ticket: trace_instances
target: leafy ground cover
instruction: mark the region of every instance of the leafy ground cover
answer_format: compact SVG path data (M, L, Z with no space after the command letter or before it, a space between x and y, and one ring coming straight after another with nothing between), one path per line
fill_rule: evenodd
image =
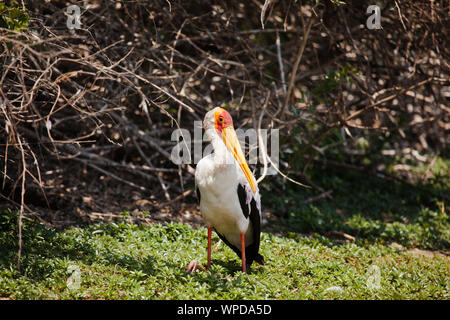
M206 234L204 228L195 229L188 225L172 223L168 224L139 225L123 223L97 224L82 228L71 228L61 231L30 220L25 223L21 274L16 269L16 256L17 244L14 212L4 212L1 217L0 250L0 297L12 299L450 299L449 282L450 267L448 257L440 254L419 255L396 246L357 240L351 243L346 242L340 243L321 236L309 237L294 233L284 236L262 233L262 253L266 258L266 266L253 265L248 275L241 274L239 262L234 253L214 237L212 268L208 271L189 274L185 272L185 266L194 258L204 263L205 255Z
M416 247L431 250L450 250L450 218L448 212L448 198L450 194L450 161L439 158L431 171L432 178L417 184L408 184L390 179L380 178L368 174L340 168L311 171L310 180L319 182L323 189L332 191L330 199L326 198L308 204L308 199L313 199L317 192L311 189L297 190L278 184L276 180L264 186L264 200L270 204L274 215L281 216L282 230L287 231L314 234L314 233L325 234L335 231L343 232L360 239L364 239L370 242L387 243L396 242L408 248ZM411 170L415 170L415 175L422 177L427 168L415 165Z
M307 203L315 193L308 189L295 190L278 186L276 181L263 186L263 204L271 213L263 229L261 251L266 261L265 266L253 265L248 275L243 275L237 256L214 235L213 242L212 268L207 271L189 274L184 271L187 264L194 259L204 264L206 259L206 229L179 223L130 223L128 211L122 211L123 218L115 222L73 226L62 229L43 224L33 217L23 219L23 243L20 273L17 267L18 237L18 213L9 209L0 214L0 298L15 299L450 299L450 222L445 197L449 185L448 162L439 160L433 169L432 180L413 186L341 170L311 173L310 179L321 182L323 189L333 189L332 197ZM273 214L276 209L278 220Z

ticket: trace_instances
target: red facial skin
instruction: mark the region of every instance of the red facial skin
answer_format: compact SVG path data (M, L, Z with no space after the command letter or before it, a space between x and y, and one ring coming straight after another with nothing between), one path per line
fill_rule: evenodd
M222 135L222 130L225 128L229 127L233 127L233 122L230 114L225 110L221 108L215 112L215 128L219 135Z

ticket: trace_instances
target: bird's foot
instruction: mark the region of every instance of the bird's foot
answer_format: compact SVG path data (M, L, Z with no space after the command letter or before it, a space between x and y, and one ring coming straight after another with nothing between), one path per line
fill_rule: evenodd
M198 270L205 271L206 269L195 261L196 260L192 260L188 265L186 269L186 272L193 273L198 269Z

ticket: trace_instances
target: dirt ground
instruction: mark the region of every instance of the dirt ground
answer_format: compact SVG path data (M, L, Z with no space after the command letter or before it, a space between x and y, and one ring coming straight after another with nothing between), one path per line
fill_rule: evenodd
M27 206L24 214L36 216L43 224L59 228L101 222L125 221L137 223L151 223L174 222L188 223L194 226L202 226L202 219L196 200L195 194L189 189L180 195L168 201L163 201L164 197L158 189L159 186L151 186L145 191L118 182L106 175L102 175L84 165L72 162L66 162L64 166L59 165L58 170L51 170L49 165L41 172L45 185L45 195L40 188L28 188L25 195ZM0 203L0 210L17 208L18 195L14 195L13 200L6 201L2 199ZM136 184L145 185L144 181L137 179ZM115 173L120 175L120 171Z

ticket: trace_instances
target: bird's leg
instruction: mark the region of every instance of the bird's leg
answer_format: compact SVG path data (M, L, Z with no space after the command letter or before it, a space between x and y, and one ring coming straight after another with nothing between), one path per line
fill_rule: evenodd
M246 266L245 249L245 237L243 232L241 232L241 246L242 264L242 269L244 274L246 274Z
M210 225L208 228L208 239L207 256L207 270L210 267L211 263L211 240L212 228Z
M194 260L189 263L186 269L186 273L187 272L193 273L197 269L204 271L210 267L211 263L211 240L212 230L212 226L211 226L209 227L208 228L208 238L207 257L207 265L206 269Z

